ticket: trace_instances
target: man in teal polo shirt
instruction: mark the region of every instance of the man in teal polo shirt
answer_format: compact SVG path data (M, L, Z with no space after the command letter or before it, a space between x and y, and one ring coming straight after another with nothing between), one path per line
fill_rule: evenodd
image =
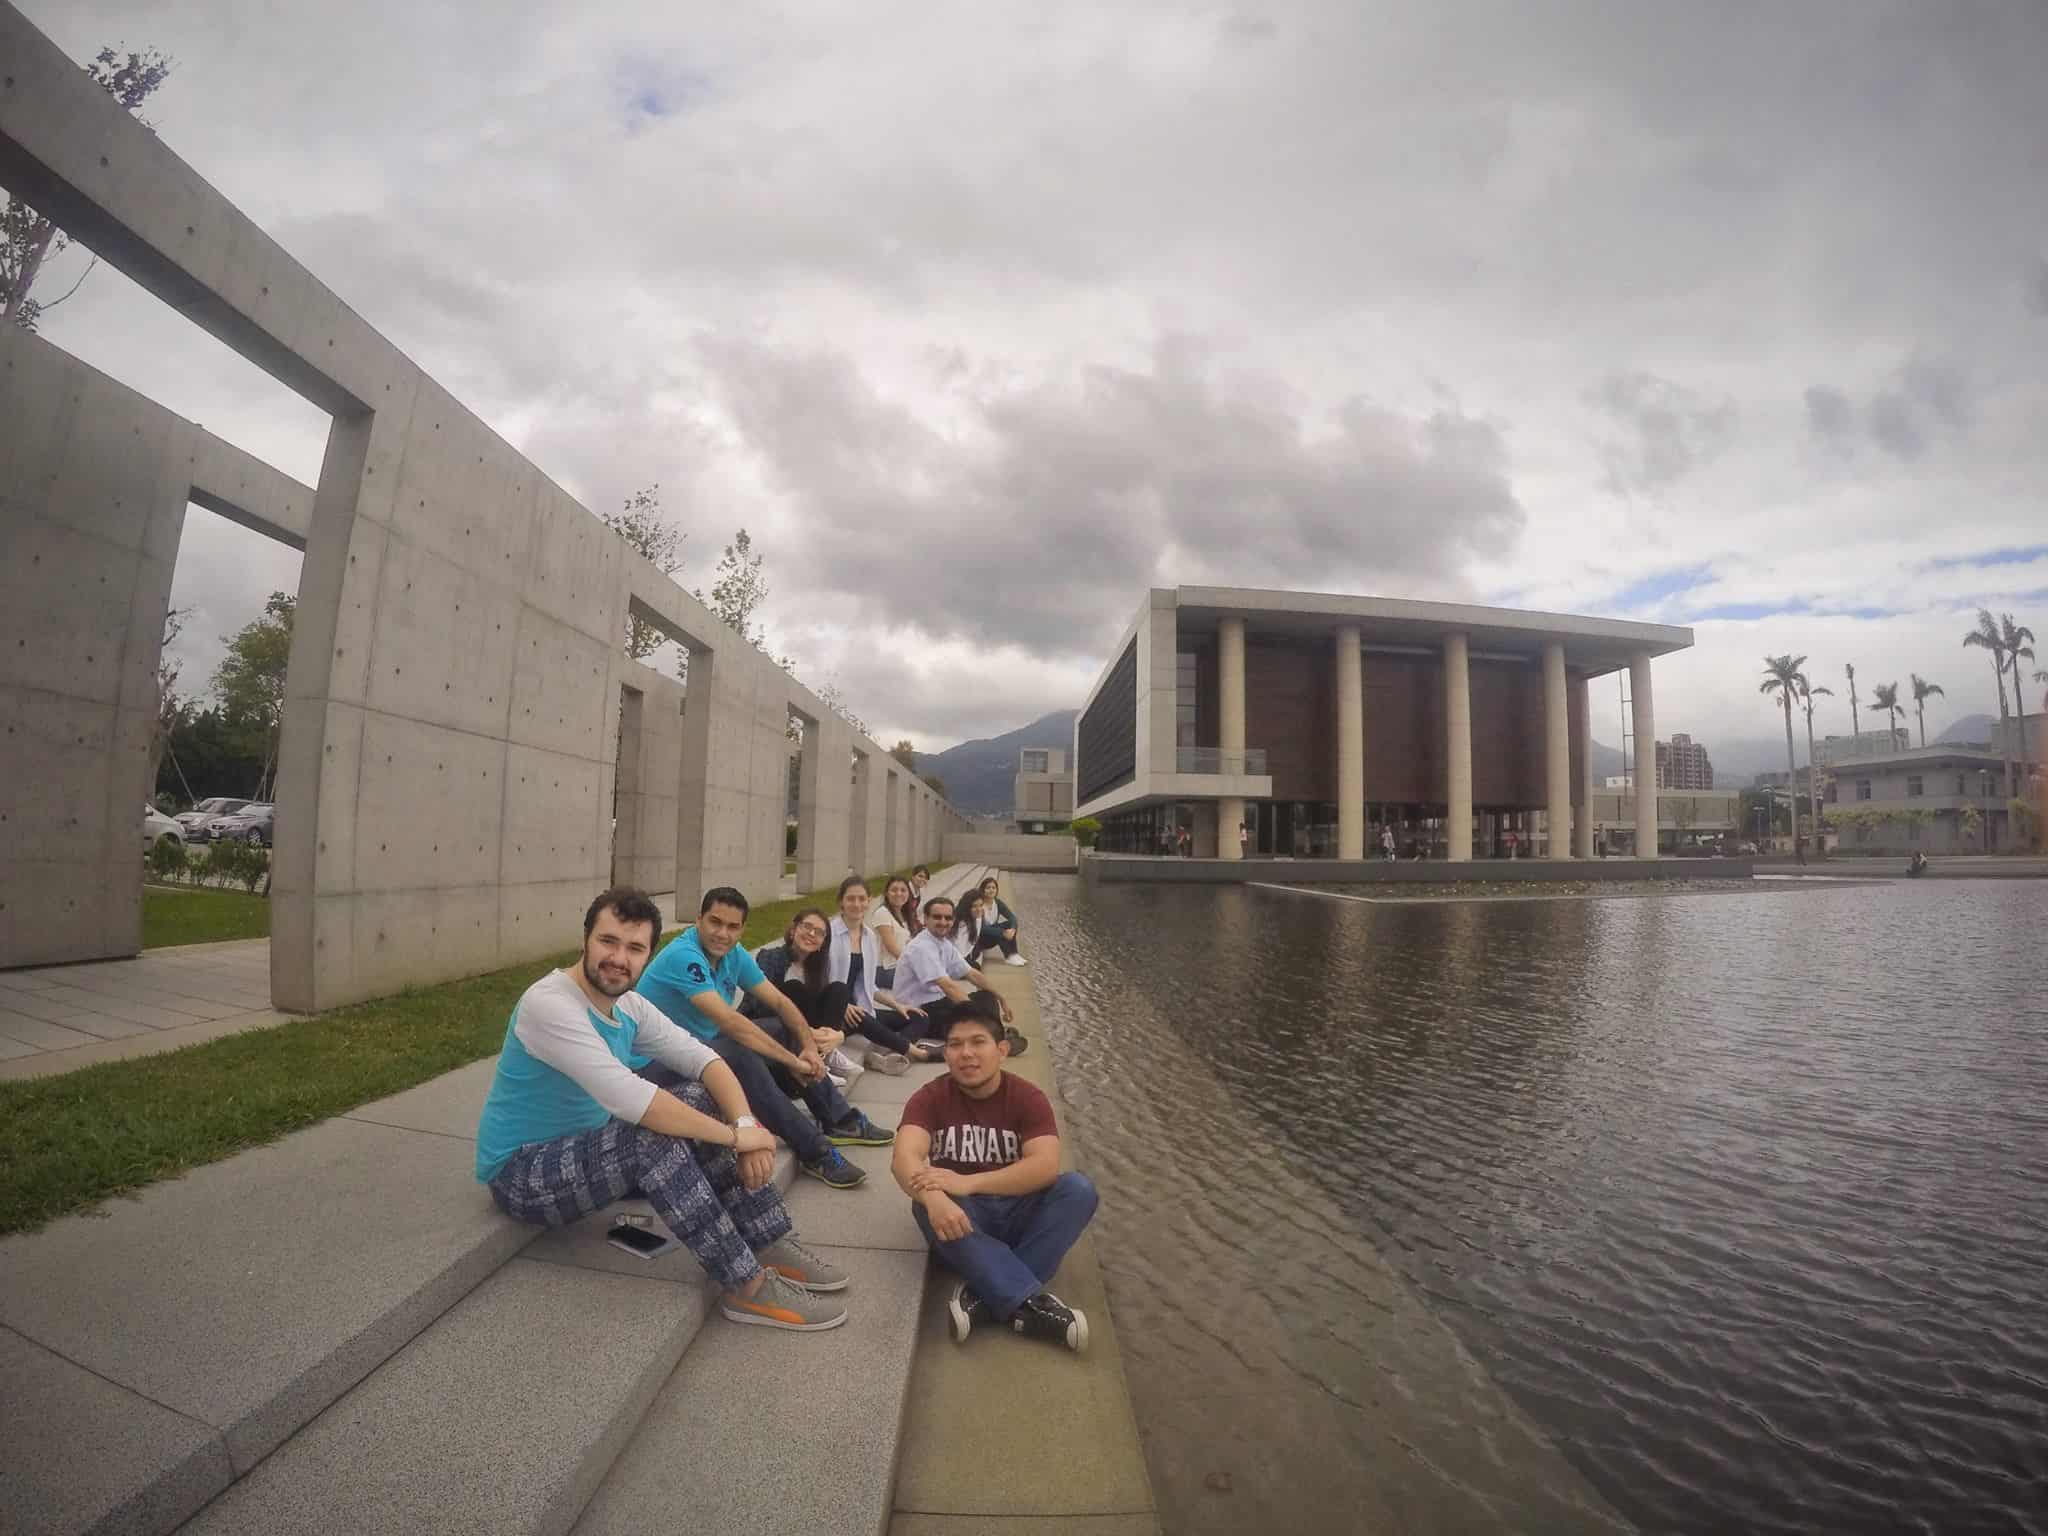
M764 974L740 940L749 908L745 895L731 887L715 887L704 894L697 923L670 943L643 971L636 990L706 1045L733 1071L754 1112L768 1129L790 1145L803 1171L834 1188L849 1189L862 1184L867 1176L837 1149L844 1145L887 1146L894 1136L851 1107L831 1081L804 1015ZM777 1015L772 1019L749 1020L733 1006L744 991ZM815 1118L807 1117L790 1095L800 1098Z

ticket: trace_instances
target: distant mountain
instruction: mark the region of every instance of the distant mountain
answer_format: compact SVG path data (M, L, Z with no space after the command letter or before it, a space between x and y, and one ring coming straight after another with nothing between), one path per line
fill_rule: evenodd
M1972 714L1957 720L1935 738L1935 743L1943 744L1984 743L1992 740L1997 724L1996 717L1986 714ZM2028 734L2030 744L2035 740L2030 727ZM2018 733L2013 733L2016 741Z
M1053 747L1071 754L1076 710L1053 711L1025 726L996 737L963 742L936 754L917 754L917 771L936 774L945 784L948 801L967 813L1002 814L1011 810L1020 751L1033 747Z

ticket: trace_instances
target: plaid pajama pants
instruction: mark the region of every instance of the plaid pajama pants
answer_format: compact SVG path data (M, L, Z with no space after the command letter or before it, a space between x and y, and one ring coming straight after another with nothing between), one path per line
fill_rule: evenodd
M727 1290L739 1289L761 1270L755 1254L791 1231L791 1222L773 1180L753 1192L743 1188L732 1151L657 1133L613 1118L594 1130L524 1146L494 1176L488 1185L498 1206L516 1220L553 1227L564 1226L638 1190L711 1275ZM699 1083L678 1081L667 1089L693 1108L716 1117L717 1107Z

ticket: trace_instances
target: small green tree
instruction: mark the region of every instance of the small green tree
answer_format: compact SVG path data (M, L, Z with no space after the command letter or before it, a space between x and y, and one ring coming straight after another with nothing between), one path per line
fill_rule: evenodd
M1069 829L1077 845L1083 848L1093 847L1101 829L1101 822L1095 817L1080 817L1071 822Z
M672 576L682 567L682 548L687 536L668 519L661 505L659 483L653 483L627 497L620 512L602 515L602 521L666 576ZM629 614L627 652L633 659L645 659L663 644L666 637L656 626Z
M764 556L754 552L748 531L742 526L722 553L709 594L700 591L696 594L720 619L741 636L757 646L762 644L761 632L753 621L753 614L770 591L763 572Z
M275 590L267 601L262 616L245 626L228 643L227 653L214 675L214 688L227 724L261 752L262 766L255 792L257 800L269 799L282 715L296 601L295 596Z

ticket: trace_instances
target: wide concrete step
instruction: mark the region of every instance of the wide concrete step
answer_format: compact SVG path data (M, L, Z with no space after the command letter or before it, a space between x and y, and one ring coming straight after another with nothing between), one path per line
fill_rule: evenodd
M492 1065L485 1062L85 1214L0 1242L0 1511L26 1512L38 1532L168 1532L361 1382L530 1243L536 1231L503 1218L473 1179L471 1138Z
M375 1530L562 1536L711 1312L716 1291L686 1248L649 1261L613 1248L603 1234L620 1213L653 1214L644 1200L619 1203L566 1229L548 1231L183 1527L192 1536ZM786 1191L795 1165L786 1151L777 1156L776 1181Z
M848 1148L847 1155L870 1174L861 1189L841 1192L804 1179L786 1197L798 1236L849 1273L848 1322L819 1334L789 1334L770 1329L708 1326L698 1335L574 1526L575 1536L633 1536L683 1525L707 1531L746 1531L752 1536L879 1536L888 1526L918 1324L930 1272L925 1243L888 1171L889 1149ZM925 1068L895 1079L868 1073L856 1081L851 1097L875 1122L893 1128L908 1092L940 1069Z

